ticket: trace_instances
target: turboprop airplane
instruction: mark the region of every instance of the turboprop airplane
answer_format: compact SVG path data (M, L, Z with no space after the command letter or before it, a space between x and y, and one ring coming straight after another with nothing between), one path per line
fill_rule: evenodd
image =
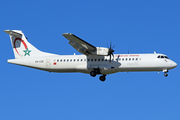
M149 71L159 71L157 72L163 71L166 78L168 76L167 72L171 69L175 68L178 65L174 61L170 60L166 55L162 54L157 54L155 51L154 54L113 54L114 51L110 44L109 48L100 47L96 47L90 44L71 33L67 33L61 34L70 42L68 43L78 51L84 55L60 55L43 52L39 50L29 43L26 38L22 31L18 30L5 30L5 32L10 35L11 43L13 48L15 59L10 59L6 62L14 64L33 68L46 71L63 73L70 72L78 72L90 74L93 78L97 75L102 75L98 78L102 81L106 81L106 75L107 75L119 72L126 72Z

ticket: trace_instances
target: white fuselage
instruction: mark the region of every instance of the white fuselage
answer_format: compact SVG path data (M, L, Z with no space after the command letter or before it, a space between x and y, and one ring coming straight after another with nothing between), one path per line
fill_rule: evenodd
M88 73L88 74L95 68L99 68L102 75L103 74L110 74L118 72L123 72L144 71L161 71L168 70L172 69L177 66L177 64L171 60L167 58L158 58L158 56L166 56L162 54L115 54L114 57L110 63L109 60L110 56L94 56L88 55L90 56L82 55L55 55L40 57L33 57L21 59L11 59L7 61L10 63L16 64L20 65L34 68L51 72L75 72Z
M102 75L98 78L102 81L106 81L106 75L119 72L148 71L163 71L166 78L168 76L167 71L174 68L178 65L171 60L165 55L161 54L156 54L156 52L153 54L117 54L113 55L114 50L112 49L111 42L109 48L100 47L96 47L90 44L78 37L71 33L66 33L62 34L69 42L69 44L79 52L84 55L58 55L40 51L30 43L28 41L23 32L19 30L5 30L6 33L9 34L14 54L15 58L8 60L8 63L16 64L19 65L33 68L51 72L58 72L62 73L69 72L78 72L90 74L93 78L97 75Z

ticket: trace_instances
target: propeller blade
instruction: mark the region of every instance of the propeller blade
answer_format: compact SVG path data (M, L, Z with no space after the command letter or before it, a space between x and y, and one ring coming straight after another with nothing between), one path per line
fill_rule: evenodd
M113 45L113 49L115 46L116 45Z
M110 57L109 63L111 63L111 54Z
M107 44L108 49L109 47L109 45Z
M111 63L111 61L112 55L114 60L114 53L113 55L114 50L112 49L116 46L114 45L112 48L112 42L110 42L110 46L108 46L109 49L108 54L110 57L109 63Z

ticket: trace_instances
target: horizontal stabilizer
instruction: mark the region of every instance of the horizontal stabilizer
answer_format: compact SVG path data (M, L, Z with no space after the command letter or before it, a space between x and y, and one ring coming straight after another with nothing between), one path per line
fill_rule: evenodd
M20 31L18 31L12 30L14 31L10 30L5 30L3 31L12 36L22 36L22 32L21 34Z

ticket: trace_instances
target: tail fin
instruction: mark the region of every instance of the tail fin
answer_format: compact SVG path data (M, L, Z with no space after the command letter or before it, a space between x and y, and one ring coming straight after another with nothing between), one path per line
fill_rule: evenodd
M32 45L27 41L27 39L24 35L22 31L16 30L7 30L3 31L10 35L11 42L13 49L16 60L17 59L29 57L36 57L41 56L50 55L50 53L46 53L39 50Z

